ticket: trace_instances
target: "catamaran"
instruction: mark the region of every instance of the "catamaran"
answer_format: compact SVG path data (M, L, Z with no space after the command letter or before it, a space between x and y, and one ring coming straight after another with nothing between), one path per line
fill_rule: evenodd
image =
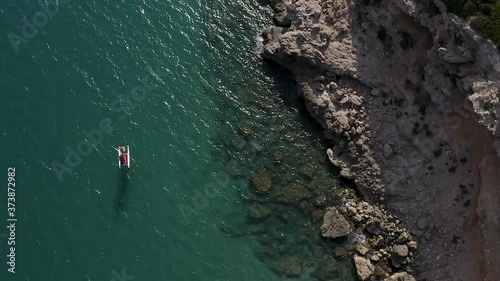
M127 146L120 146L117 148L114 149L117 150L118 154L118 166L120 170L121 168L122 167L126 167L130 168L130 152L128 144Z

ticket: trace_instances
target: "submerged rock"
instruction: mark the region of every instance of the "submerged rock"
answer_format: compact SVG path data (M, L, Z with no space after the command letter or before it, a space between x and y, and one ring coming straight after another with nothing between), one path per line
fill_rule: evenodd
M245 234L251 234L249 235L265 233L267 232L267 228L265 225L259 224L250 224L245 227Z
M252 174L250 178L252 185L257 192L260 193L267 193L271 190L272 184L271 179L264 175L255 173L253 174Z
M306 243L310 240L309 233L308 229L303 229L299 231L297 237L297 241L300 243Z
M317 222L321 220L323 217L324 219L325 211L320 209L316 209L312 212L311 217L311 218L313 222Z
M273 248L268 246L264 247L261 247L263 248L254 251L254 253L258 260L264 263L269 262L269 260L275 258L276 254Z
M271 210L267 207L263 206L262 204L256 203L252 203L249 208L248 216L253 219L264 219L268 217L271 214Z
M239 137L236 137L232 139L231 142L232 147L233 147L237 150L241 150L246 146L246 142L243 138Z
M323 237L332 238L344 237L348 235L352 230L350 224L344 216L338 212L336 208L331 208L324 216L323 220L323 224L321 227L321 234Z
M346 248L344 247L336 247L334 251L335 256L339 257L343 257L348 255L348 252Z
M308 189L302 185L298 184L292 184L285 186L281 191L281 192L277 194L277 200L281 202L290 203L294 203L298 204L301 201L305 199L311 198L312 196Z
M312 275L315 278L321 281L334 280L345 280L345 278L341 278L341 276L345 274L346 270L345 264L341 263L338 262L333 259L329 259L324 262L320 264L319 265L316 271L313 272Z
M306 165L302 166L301 171L302 175L303 175L308 178L312 178L313 177L315 172L314 167L312 164L304 164Z
M245 120L240 120L239 125L239 131L242 137L246 139L247 139L251 138L254 134L254 132L251 124L249 120L247 120L243 119Z
M303 201L299 203L299 209L303 215L304 213L305 215L310 213L311 209L311 204L307 201Z
M294 255L295 256L290 256L280 259L275 269L278 273L284 274L287 276L292 277L296 277L301 275L303 271L302 263L298 256Z
M327 201L327 200L326 196L322 195L318 196L314 199L314 204L319 207L324 207L326 205Z
M374 273L375 267L371 264L370 260L367 259L356 255L355 257L354 255L354 261L358 277L362 280L366 280Z
M283 160L285 156L283 152L279 151L277 151L273 153L273 162L277 164L281 163Z

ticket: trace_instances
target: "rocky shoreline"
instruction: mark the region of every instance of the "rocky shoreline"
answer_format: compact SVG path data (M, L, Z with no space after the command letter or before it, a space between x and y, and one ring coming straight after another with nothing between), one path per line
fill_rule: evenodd
M353 245L352 252L354 252L353 258L359 280L367 280L373 275L375 279L392 280L415 280L411 274L414 254L418 247L418 243L407 229L400 224L400 220L391 215L380 204L373 204L355 197L349 198L347 194L338 193L337 207L332 208L325 214L321 228L321 235L326 238L348 237L348 241ZM342 251L336 248L337 253Z
M323 237L334 239L346 236L355 243L353 260L360 280L415 280L414 276L421 280L495 280L500 273L500 219L497 211L500 207L500 187L497 180L500 169L500 56L497 49L455 16L447 13L441 1L420 2L404 0L368 0L347 2L339 0L273 0L266 2L274 9L276 26L268 27L263 33L264 43L263 56L286 67L295 75L300 95L304 98L308 111L322 125L326 137L335 144L326 151L329 161L340 169L342 177L353 180L359 193L366 201L341 193L335 195L335 204L324 216L321 231ZM268 182L253 178L266 189ZM335 249L336 254L346 254L346 249Z

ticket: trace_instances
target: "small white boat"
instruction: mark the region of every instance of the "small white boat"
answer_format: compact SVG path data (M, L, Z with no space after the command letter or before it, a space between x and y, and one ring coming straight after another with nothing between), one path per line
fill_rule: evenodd
M118 166L120 170L121 168L122 167L126 167L130 168L130 152L128 144L127 146L120 146L117 148L114 149L117 150L118 154Z

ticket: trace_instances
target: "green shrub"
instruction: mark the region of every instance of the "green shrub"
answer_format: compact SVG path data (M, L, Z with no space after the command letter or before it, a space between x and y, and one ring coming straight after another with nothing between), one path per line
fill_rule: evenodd
M471 27L476 30L483 33L484 32L484 28L488 20L487 17L483 16L477 16L471 19Z
M498 46L500 46L500 0L444 0L447 7L448 11L465 18L472 17L471 27L482 33L489 38Z

